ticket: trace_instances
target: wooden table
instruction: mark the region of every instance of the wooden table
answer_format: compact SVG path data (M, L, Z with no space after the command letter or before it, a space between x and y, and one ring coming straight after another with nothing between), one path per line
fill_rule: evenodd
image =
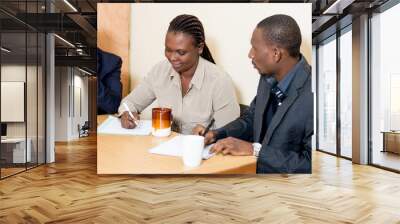
M178 135L174 132L171 136L163 138L159 138L151 136L131 136L119 135L97 134L97 173L100 174L256 174L256 158L252 156L246 156L216 155L207 160L203 160L201 166L194 168L188 168L184 166L181 157L167 156L149 153L147 150ZM98 126L108 117L104 115L97 116Z

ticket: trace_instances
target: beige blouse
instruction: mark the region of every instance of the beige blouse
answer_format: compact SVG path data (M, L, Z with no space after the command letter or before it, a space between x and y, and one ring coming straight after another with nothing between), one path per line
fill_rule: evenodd
M200 57L197 68L189 86L189 89L186 95L182 98L181 83L179 75L167 60L162 61L155 65L141 83L127 96L122 101L119 110L120 114L126 110L122 105L123 101L127 104L130 110L139 113L157 99L160 107L167 107L172 109L175 130L184 134L190 134L197 123L207 127L213 117L215 119L214 128L218 128L223 126L239 116L239 105L236 99L234 88L231 78L214 64Z

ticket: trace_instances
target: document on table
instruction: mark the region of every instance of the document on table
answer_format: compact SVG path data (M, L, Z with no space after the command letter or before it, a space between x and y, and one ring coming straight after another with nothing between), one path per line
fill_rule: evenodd
M151 120L141 120L139 121L139 125L133 129L126 129L121 126L121 122L119 118L113 116L109 116L106 121L105 121L98 127L97 132L101 134L106 134L127 135L150 135L152 127L152 125Z
M182 157L182 142L183 136L176 136L170 140L148 150L151 153L163 155L174 156ZM210 153L210 151L211 147L215 144L212 144L205 147L202 155L203 159L208 159L215 155L213 154L215 153Z

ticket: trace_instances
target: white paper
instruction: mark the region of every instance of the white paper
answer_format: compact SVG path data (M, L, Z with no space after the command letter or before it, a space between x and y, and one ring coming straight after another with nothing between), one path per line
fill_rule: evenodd
M174 156L182 157L182 137L184 136L176 136L170 140L148 150L151 153L163 155ZM206 146L203 151L202 157L203 159L207 159L211 158L214 154L209 151L213 145L213 144Z
M98 127L97 132L101 134L106 134L127 135L150 135L152 127L152 123L151 120L141 120L139 121L139 125L133 129L126 129L121 126L121 122L119 118L113 116L109 116L106 121L105 121Z

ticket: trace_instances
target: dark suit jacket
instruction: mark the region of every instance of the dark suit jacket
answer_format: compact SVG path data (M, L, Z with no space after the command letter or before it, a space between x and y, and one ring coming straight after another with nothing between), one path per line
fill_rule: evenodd
M97 102L98 114L109 114L116 113L120 104L122 97L122 85L120 81L122 61L120 57L110 53L98 49L97 54L97 80L98 84L97 97Z
M264 112L269 100L270 86L265 77L261 77L259 83L256 97L253 100L248 110L239 118L220 129L225 132L225 135L242 139L248 141L261 143L262 147L257 162L257 173L311 173L311 140L313 133L313 95L311 89L311 68L304 59L296 70L295 75L286 93L287 95L282 104L277 110L265 135L264 139L260 139L260 135L263 123Z

